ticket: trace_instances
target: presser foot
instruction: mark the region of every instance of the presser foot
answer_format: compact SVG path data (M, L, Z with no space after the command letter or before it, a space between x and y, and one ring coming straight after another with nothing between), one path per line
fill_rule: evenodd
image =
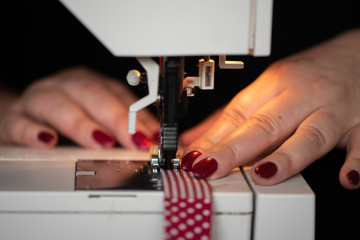
M160 173L160 168L164 168L164 166L170 166L170 169L176 169L180 168L180 159L177 154L176 157L168 160L163 158L162 155L161 148L158 146L152 146L150 150L151 156L151 169L152 173ZM171 161L167 163L165 161Z

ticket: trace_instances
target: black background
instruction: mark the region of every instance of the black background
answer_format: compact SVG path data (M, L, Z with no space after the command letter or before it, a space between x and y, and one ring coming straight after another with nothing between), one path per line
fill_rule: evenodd
M84 65L123 80L128 70L139 67L138 63L132 58L114 58L59 2L52 0L47 1L16 1L16 5L8 3L1 3L0 14L0 38L1 64L0 79L11 87L20 91L37 79L71 66ZM180 122L180 129L183 130L196 124L217 108L227 103L234 95L257 77L271 62L294 53L331 37L346 30L360 25L360 1L355 0L351 1L275 0L274 5L272 44L272 53L270 57L257 58L246 56L238 58L245 62L245 70L216 70L216 87L214 91L197 91L197 95L189 100L189 112ZM360 200L359 191L349 191L342 188L338 180L338 173L346 154L343 150L335 149L323 158L314 163L302 173L316 194L316 239L325 239L339 236L343 239L358 239L359 233ZM196 58L189 58L186 64L188 73L196 74ZM185 33L180 37L187 37Z

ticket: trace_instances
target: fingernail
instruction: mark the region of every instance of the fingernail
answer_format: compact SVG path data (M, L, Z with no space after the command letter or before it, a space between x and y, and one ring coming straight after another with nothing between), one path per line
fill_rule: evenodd
M204 179L207 178L213 174L217 169L218 168L218 164L216 160L212 158L208 157L210 158L206 158L198 162L193 168L193 170L192 170L195 176L195 177Z
M55 136L47 132L40 132L38 136L38 139L43 142L45 143L49 143L53 141L55 137L53 137Z
M192 169L192 165L196 158L200 156L202 153L198 151L193 151L191 152L190 152L183 157L181 163L181 168L186 171L191 171Z
M107 134L99 130L94 130L92 134L93 138L100 144L105 147L111 147L115 145L115 141L114 138L113 138Z
M351 184L356 185L358 184L360 180L360 176L358 172L355 170L351 170L353 171L348 172L347 177L349 181Z
M160 134L160 132L156 132L153 136L153 138L157 144L159 142Z
M277 167L274 163L270 162L266 162L255 168L255 173L263 178L269 178L275 175L277 171Z
M132 135L132 139L134 143L139 149L144 150L149 150L152 145L155 143L142 133L140 132L136 132L136 133Z

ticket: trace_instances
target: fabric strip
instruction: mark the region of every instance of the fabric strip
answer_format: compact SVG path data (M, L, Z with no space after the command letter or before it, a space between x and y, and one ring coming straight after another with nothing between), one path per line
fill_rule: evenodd
M180 240L191 239L210 240L211 227L212 199L211 187L206 180L195 178L192 172L186 172L179 169L173 170L162 170L164 193L164 219L165 239L170 240Z

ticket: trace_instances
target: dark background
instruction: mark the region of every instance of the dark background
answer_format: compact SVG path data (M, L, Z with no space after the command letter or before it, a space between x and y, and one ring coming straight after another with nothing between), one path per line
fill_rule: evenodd
M122 80L130 69L139 67L138 63L132 58L114 58L59 2L52 0L46 1L16 1L16 4L0 3L0 45L1 63L0 80L20 92L35 80L65 68L78 65L84 65ZM183 130L196 124L217 108L227 103L234 95L257 77L270 63L327 39L346 30L360 25L360 1L356 0L349 1L279 0L274 0L273 30L272 41L272 52L270 57L257 58L246 56L238 58L245 62L245 70L216 70L216 85L214 91L197 91L197 95L189 100L189 112L180 122L180 129ZM323 158L314 163L302 173L316 194L316 239L325 239L339 236L343 239L359 239L360 203L359 190L351 191L346 190L341 187L338 180L338 173L346 154L343 150L335 149ZM186 64L188 73L196 74L195 66L197 58L188 58ZM186 33L178 37L186 37Z

